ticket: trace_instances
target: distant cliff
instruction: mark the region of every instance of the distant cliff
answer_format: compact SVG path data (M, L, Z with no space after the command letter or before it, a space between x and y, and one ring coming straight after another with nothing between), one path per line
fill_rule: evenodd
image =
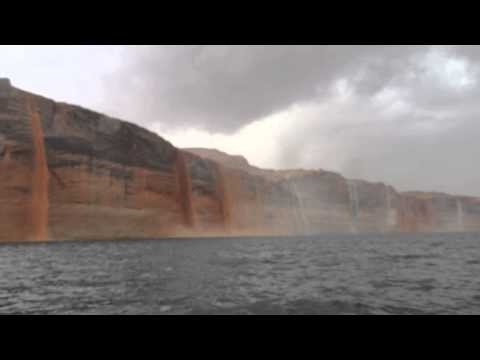
M480 199L476 198L434 193L400 193L390 186L358 180L349 180L336 173L308 170L275 171L253 167L242 157L229 155L210 149L178 149L157 135L138 126L75 106L56 102L12 87L8 80L0 79L0 240L88 239L180 236L289 235L334 232L476 231L480 231Z

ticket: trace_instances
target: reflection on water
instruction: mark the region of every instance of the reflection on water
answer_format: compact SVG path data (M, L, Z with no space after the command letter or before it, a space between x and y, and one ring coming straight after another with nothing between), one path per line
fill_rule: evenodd
M0 245L0 313L121 314L423 314L480 313L480 234L424 234L420 235L325 235L313 237L279 238L196 239L68 242L14 245L8 244Z

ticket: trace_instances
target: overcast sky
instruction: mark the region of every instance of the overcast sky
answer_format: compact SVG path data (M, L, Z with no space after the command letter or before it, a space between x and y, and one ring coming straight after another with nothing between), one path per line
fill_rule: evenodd
M9 77L14 86L61 101L76 104L136 123L156 132L179 147L208 147L243 155L254 165L271 168L320 168L340 172L348 177L387 182L400 190L432 190L460 194L480 195L480 167L476 165L480 155L480 47L471 46L145 46L0 46L0 77Z

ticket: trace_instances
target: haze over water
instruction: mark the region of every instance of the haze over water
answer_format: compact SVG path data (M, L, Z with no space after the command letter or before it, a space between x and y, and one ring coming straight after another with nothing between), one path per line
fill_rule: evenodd
M326 235L296 238L248 238L109 241L82 241L0 245L0 314L254 314L480 314L480 234L459 234L371 235Z

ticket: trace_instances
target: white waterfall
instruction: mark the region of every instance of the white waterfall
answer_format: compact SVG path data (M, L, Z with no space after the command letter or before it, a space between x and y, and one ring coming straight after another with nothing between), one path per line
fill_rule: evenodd
M348 189L350 202L351 214L351 229L352 233L357 233L357 219L359 210L359 206L358 191L356 182L353 180L347 180Z
M392 208L392 195L387 185L385 185L385 196L386 210L385 227L385 231L387 231L396 224L396 213L395 209Z
M457 222L458 230L462 232L465 231L464 222L464 211L462 201L459 199L456 200L457 208Z
M299 229L299 225L298 225L301 221L301 217L299 213L299 199L292 182L288 182L288 187L290 192L294 195L295 195L295 203L292 203L291 206L292 210L293 209L295 216L295 225L297 233L298 236Z
M297 201L298 206L296 208L296 213L299 214L302 221L303 231L303 235L307 235L307 220L304 212L304 208L302 199L300 195L299 194L298 189L296 184L293 180L290 184Z

